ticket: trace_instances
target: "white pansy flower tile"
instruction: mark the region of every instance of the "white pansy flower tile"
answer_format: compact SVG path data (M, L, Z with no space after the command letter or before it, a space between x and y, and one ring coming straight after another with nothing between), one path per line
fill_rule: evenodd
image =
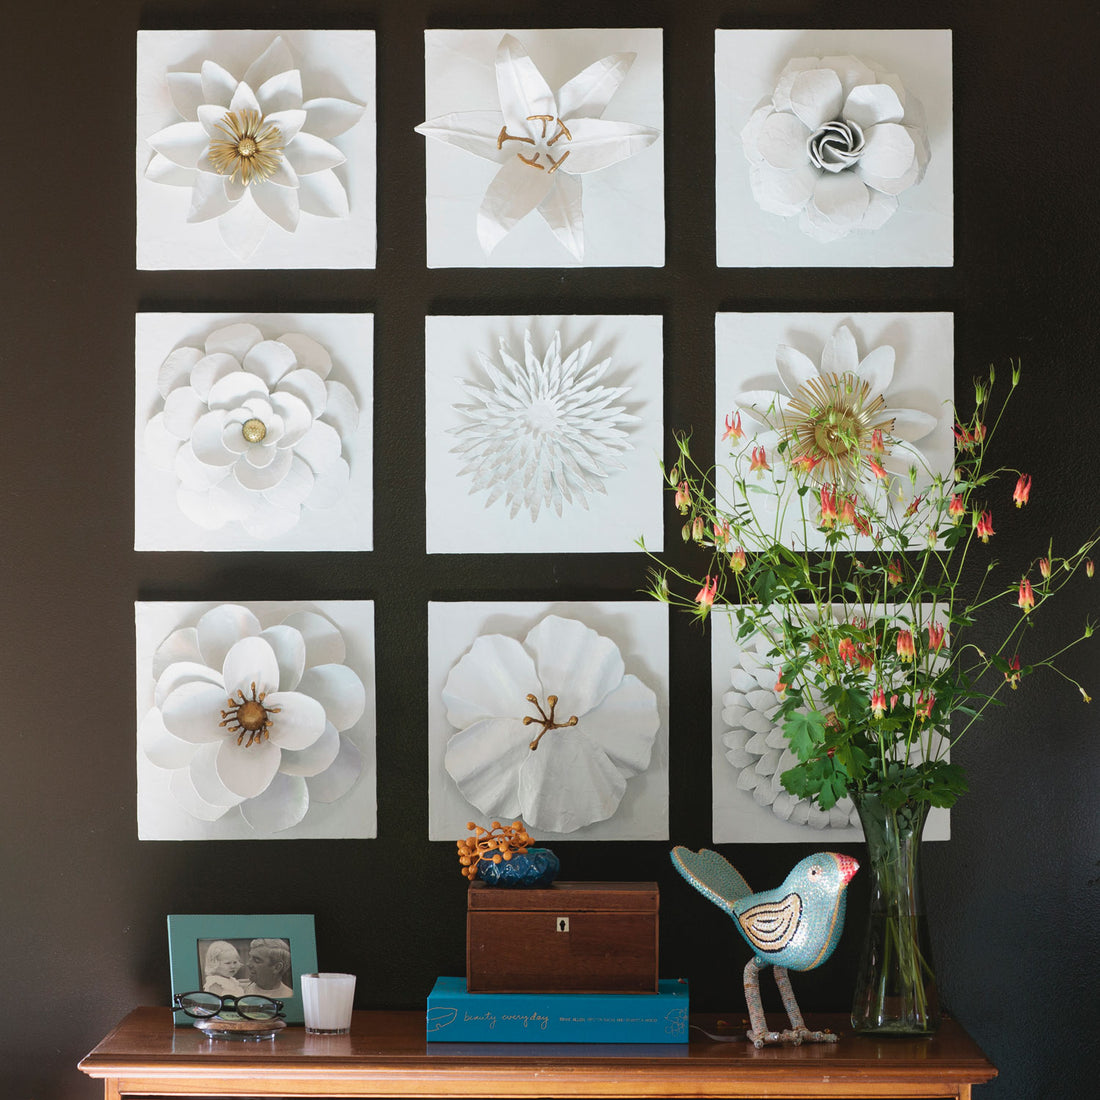
M135 546L136 550L369 550L372 545L372 317L368 315L279 315L139 314L136 321Z
M460 834L467 821L523 820L537 839L667 839L668 826L667 606L640 603L462 603L429 605L429 839L450 839Z
M653 550L662 543L662 484L659 465L662 431L662 319L656 316L482 317L439 316L426 318L426 450L427 546L429 552L568 552L633 551L640 535Z
M719 266L749 267L950 266L953 261L953 206L951 32L947 30L718 30L715 37L717 258Z
M374 267L375 250L374 31L223 31L141 31L138 35L137 90L137 259L139 268Z
M137 651L137 769L139 838L164 840L374 836L376 827L373 604L365 601L331 601L314 603L138 603L135 608Z
M661 266L664 261L663 173L661 134L663 124L662 33L659 29L433 30L425 31L425 92L427 120L416 128L426 137L428 267Z

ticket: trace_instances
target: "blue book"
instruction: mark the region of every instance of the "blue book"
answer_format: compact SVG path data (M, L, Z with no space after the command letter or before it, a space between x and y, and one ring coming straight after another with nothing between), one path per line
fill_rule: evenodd
M686 1043L688 1039L688 985L684 979L661 979L657 993L592 994L584 993L467 993L465 978L439 977L428 998L426 1024L428 1042L650 1043Z

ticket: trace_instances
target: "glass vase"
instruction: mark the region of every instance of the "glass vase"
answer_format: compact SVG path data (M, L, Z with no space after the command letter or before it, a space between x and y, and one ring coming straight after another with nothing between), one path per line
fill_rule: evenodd
M921 838L928 808L927 803L905 804L896 809L888 809L877 794L863 793L854 798L867 842L871 890L869 915L858 972L851 1021L855 1032L880 1035L932 1035L940 1021L937 987L921 887Z

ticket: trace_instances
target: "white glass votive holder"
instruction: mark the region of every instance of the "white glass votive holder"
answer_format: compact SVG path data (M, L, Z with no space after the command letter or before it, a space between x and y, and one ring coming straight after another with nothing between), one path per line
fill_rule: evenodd
M356 976L351 974L331 973L314 973L300 975L305 1028L307 1033L321 1035L343 1035L350 1031Z

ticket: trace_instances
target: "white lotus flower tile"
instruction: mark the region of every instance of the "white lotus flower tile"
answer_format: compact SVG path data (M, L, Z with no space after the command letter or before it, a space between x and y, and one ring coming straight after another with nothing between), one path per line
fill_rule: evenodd
M373 754L373 682L346 664L311 664L310 646L295 622L324 637L341 631L335 622L315 610L226 604L202 608L170 604L138 604L139 664L147 664L151 683L146 697L139 682L139 831L144 838L171 839L269 835L370 835L374 823L365 820L349 833L346 824L327 834L329 815L316 809L344 798L358 784L364 789L357 810L373 814ZM373 623L368 604L349 616L357 623ZM196 621L171 630L162 624L192 616ZM263 621L281 613L281 619L264 626ZM142 697L152 704L142 711ZM373 645L369 637L357 643Z

